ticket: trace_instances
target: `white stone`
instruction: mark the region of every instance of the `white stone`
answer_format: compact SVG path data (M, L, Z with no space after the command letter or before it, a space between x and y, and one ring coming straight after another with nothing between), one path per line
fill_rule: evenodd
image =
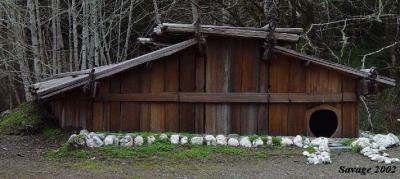
M264 143L261 138L259 138L255 139L252 143L253 147L258 147L263 145Z
M188 137L187 136L183 136L180 141L181 144L183 145L188 143Z
M269 145L273 145L272 137L271 136L267 136L267 143L265 144Z
M303 151L302 155L303 153L303 155L308 157L310 154L308 151Z
M392 146L392 145L396 145L398 143L394 138L389 135L386 135L378 134L374 136L373 139L379 146L387 147L385 148Z
M371 146L370 139L363 137L361 137L356 140L357 141L352 142L351 146L353 147L354 146L358 146L362 148L364 148L370 146Z
M371 148L379 149L378 148L380 147L378 143L374 142L371 143Z
M302 146L303 148L303 140L301 136L299 135L297 135L293 140L294 145L296 145L296 146L301 148Z
M173 134L172 136L171 134L170 140L171 144L179 144L180 139L179 141L180 138L179 135L175 134Z
M223 135L217 135L216 137L216 141L217 145L227 145L227 141L225 136Z
M76 134L72 134L67 141L68 144L73 144L74 140L74 139L77 135Z
M239 141L235 138L229 138L228 143L229 146L234 146L235 147L239 146Z
M162 140L168 140L168 136L165 134L160 134L159 139Z
M319 137L317 138L316 138L310 142L310 144L315 146L319 146L321 142L326 142L324 141L328 139L324 137Z
M203 138L201 137L192 137L191 140L191 144L198 145L202 145L203 143Z
M390 155L387 153L382 153L382 156L388 157Z
M134 143L136 146L142 146L144 142L144 140L142 136L137 136L136 138L135 136Z
M100 133L96 133L96 134L100 139L104 141L104 140L106 136L106 134Z
M124 136L123 138L121 138L119 142L121 147L129 147L133 146L133 138L129 135Z
M204 138L206 142L207 145L216 145L216 138L212 135L206 135Z
M85 141L86 142L86 146L90 148L94 148L101 147L104 143L96 133L91 132L88 136Z
M285 137L282 137L281 144L283 146L289 146L293 145L293 141L289 138Z
M327 138L321 138L320 143L318 147L318 150L321 151L329 151L329 149L328 142L329 142Z
M147 139L147 144L150 145L155 142L156 139L155 138L152 134L151 136L148 136Z
M389 133L388 136L392 137L397 145L398 143L399 145L400 141L399 138L395 135L391 133Z
M309 145L311 143L310 139L306 137L303 142L304 145Z
M117 137L114 135L109 135L105 137L104 141L104 145L118 145L119 141Z
M81 130L79 134L85 135L89 135L89 131L85 129L84 129L82 130Z
M240 142L240 146L245 147L252 147L252 145L248 137L243 137L241 138L239 144Z

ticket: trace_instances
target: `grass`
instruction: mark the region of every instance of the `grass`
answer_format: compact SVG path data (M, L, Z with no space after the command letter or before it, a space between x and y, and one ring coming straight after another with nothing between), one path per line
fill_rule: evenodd
M90 151L88 150L79 149L75 149L66 144L64 144L56 150L48 151L44 154L43 158L46 160L54 160L67 157L71 157L79 159L87 159L95 155Z
M59 128L55 128L47 127L42 130L42 137L47 140L48 139L58 139L60 135L63 135L64 134L62 130Z
M318 151L312 146L307 146L305 149L305 151L309 152L311 154L315 153Z
M354 153L360 153L360 152L362 149L360 146L356 145L352 146L351 147L351 152Z
M272 137L272 141L274 146L281 146L281 144L282 138L277 136L273 136L275 137Z
M35 104L26 102L27 103L23 103L10 114L0 121L0 134L11 134L30 133L33 131L35 131L37 127L41 125L42 122L40 113L39 113Z
M355 141L352 139L346 139L340 142L343 146L349 146Z
M76 149L65 144L60 147L59 149L45 152L44 160L49 160L62 159L68 157L83 159L88 159L94 157L94 156L102 158L133 159L139 159L141 160L151 158L165 158L176 161L188 159L213 159L216 155L231 156L245 156L266 157L267 155L266 151L261 151L249 149L218 145L214 146L192 145L185 145L181 146L170 144L169 141L159 141L159 140L150 145L145 144L145 145L138 147L127 147L127 148L115 146L105 146L94 149Z
M250 141L252 142L259 138L259 136L257 135L250 135L249 138Z

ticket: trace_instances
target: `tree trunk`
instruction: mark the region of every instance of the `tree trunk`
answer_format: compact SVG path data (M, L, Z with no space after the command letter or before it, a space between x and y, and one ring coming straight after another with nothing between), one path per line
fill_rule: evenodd
M32 100L32 98L31 94L29 90L29 87L31 83L30 78L30 71L29 66L26 61L25 50L24 46L25 42L25 36L23 32L23 28L22 24L24 24L24 20L23 20L19 11L9 11L13 13L10 17L10 29L10 37L12 37L11 41L14 42L12 47L15 60L16 60L19 66L19 70L20 76L24 90L25 94L25 99L28 101ZM16 0L12 1L15 5L16 6L17 5Z
M87 69L87 55L88 39L89 35L88 20L88 0L83 0L82 3L83 14L82 33L82 38L81 57L81 70Z
M40 57L40 53L38 40L37 25L35 12L36 10L34 0L27 0L27 4L29 15L29 27L31 34L32 48L33 60L34 76L36 81L40 80L41 76Z
M130 1L129 13L129 17L127 30L125 42L124 51L122 59L125 60L127 59L127 54L129 47L129 40L131 35L132 19L133 7L135 0L130 0L131 2Z
M79 70L79 64L80 66L79 59L78 42L77 21L77 7L76 0L72 0L71 9L72 7L72 31L73 41L74 61L74 69L75 71Z

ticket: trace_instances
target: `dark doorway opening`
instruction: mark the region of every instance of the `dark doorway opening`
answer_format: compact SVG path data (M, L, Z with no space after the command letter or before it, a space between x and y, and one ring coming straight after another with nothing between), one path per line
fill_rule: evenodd
M331 137L335 132L337 128L338 124L338 120L336 115L334 111L328 110L318 110L313 113L312 114L309 121L309 126L312 133L317 137Z

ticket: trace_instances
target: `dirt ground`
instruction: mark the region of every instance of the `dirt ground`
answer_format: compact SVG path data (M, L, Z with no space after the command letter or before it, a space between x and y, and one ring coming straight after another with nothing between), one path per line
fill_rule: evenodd
M186 160L176 163L172 163L162 160L148 162L132 161L128 159L108 160L95 159L87 160L66 159L61 161L50 161L42 159L43 153L50 148L55 148L57 145L50 142L44 142L40 136L0 136L0 178L313 178L317 177L330 178L356 178L360 177L379 178L400 178L400 164L388 165L369 161L366 157L348 152L340 153L332 152L332 164L313 166L306 164L306 158L300 155L286 154L278 154L274 151L266 151L272 155L264 158L223 157L213 160ZM351 174L339 172L341 166L348 167L372 167L370 174L363 175L356 173ZM376 166L388 168L389 165L392 173L378 174L373 173ZM400 158L400 146L387 150L391 156Z

